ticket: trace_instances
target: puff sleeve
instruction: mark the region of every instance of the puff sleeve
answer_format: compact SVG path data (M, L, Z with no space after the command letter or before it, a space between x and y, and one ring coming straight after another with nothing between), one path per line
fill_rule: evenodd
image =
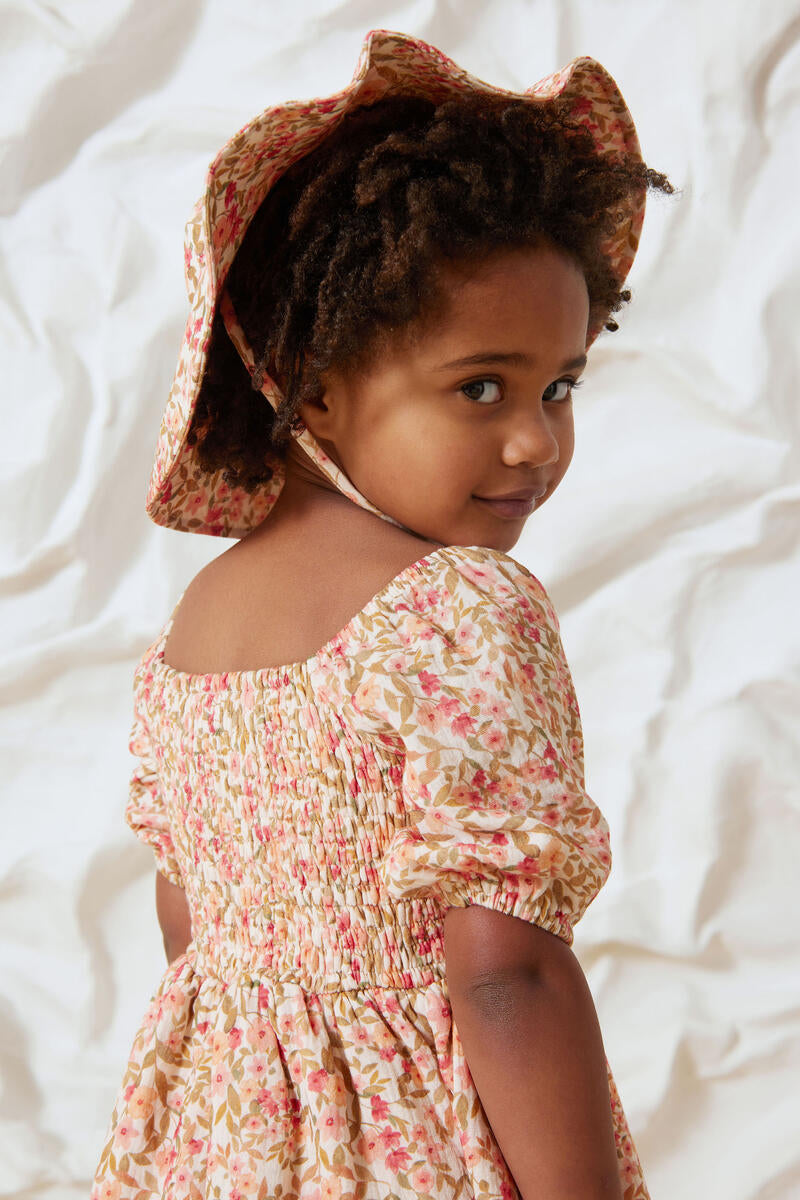
M158 871L177 886L184 886L174 846L169 818L156 768L156 760L146 717L146 659L137 668L134 679L134 716L129 738L129 750L136 760L130 779L125 814L126 822L137 836L154 851Z
M445 546L402 574L371 609L349 661L347 691L353 717L363 731L396 748L402 760L401 791L405 814L377 868L389 895L396 900L432 896L445 907L477 904L526 919L572 943L574 926L606 880L611 868L608 822L584 789L583 742L577 701L561 641L557 616L541 583L509 555L486 547Z

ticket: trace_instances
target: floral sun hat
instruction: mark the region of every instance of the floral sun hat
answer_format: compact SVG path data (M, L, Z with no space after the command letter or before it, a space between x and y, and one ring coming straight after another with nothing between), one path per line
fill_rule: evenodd
M146 512L156 524L183 531L240 539L270 515L285 481L285 464L276 452L264 451L273 476L250 491L225 483L222 470L205 472L187 439L208 362L212 324L218 310L242 359L252 376L255 359L224 287L225 278L251 220L270 188L291 165L316 147L348 111L389 94L416 94L440 103L456 94L482 92L540 103L559 97L572 101L570 116L590 131L599 153L616 153L642 160L633 120L615 81L597 61L583 55L520 93L493 86L466 72L434 46L401 33L376 28L366 35L350 85L330 97L274 105L249 122L225 144L209 167L205 188L185 228L185 275L190 311L175 377L164 411L146 499ZM604 249L621 285L630 270L639 240L645 209L645 190L621 205ZM298 416L291 433L300 446L342 493L365 509L404 529L398 521L376 508L328 456ZM264 374L260 390L276 411L283 397L275 382ZM600 332L601 325L589 329L587 346Z

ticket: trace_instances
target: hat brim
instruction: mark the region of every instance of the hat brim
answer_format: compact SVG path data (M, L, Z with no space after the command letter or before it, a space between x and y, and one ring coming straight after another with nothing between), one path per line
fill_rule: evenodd
M273 478L250 492L225 484L221 471L205 472L187 439L207 365L211 331L224 281L252 217L277 179L322 141L348 111L392 93L417 94L440 103L450 95L473 91L544 103L556 97L572 99L571 116L590 131L600 154L615 153L641 159L639 142L630 112L613 78L596 60L583 55L520 93L496 87L473 76L432 45L398 32L376 29L366 34L351 83L330 97L288 102L270 107L238 131L222 148L208 169L205 192L196 203L185 230L185 276L190 309L177 369L164 411L146 498L146 512L156 524L182 531L241 538L263 521L277 499L285 476L279 456L267 455L274 472ZM603 246L620 285L628 274L637 249L644 215L645 188L618 210L614 231ZM589 330L589 344L598 334L600 326Z

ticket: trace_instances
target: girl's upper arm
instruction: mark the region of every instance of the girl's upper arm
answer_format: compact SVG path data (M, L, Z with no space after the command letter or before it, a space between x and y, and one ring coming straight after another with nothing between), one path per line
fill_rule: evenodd
M453 994L491 1000L493 990L524 977L531 978L551 977L554 969L575 969L577 961L571 949L562 938L527 920L476 904L465 907L449 907L443 925L443 942L448 990Z
M169 955L171 949L176 949L180 954L192 938L190 911L184 890L156 871L156 911L165 946Z

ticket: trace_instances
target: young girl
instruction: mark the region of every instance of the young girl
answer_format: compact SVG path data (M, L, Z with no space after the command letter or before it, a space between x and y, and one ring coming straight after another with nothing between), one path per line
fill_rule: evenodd
M522 94L503 92L469 75L430 45L379 29L367 35L351 85L334 97L274 107L245 127L220 151L187 231L186 272L192 314L164 419L146 506L152 520L172 528L239 539L194 579L136 670L129 825L156 852L158 910L170 962L135 1038L96 1175L92 1198L468 1199L643 1200L649 1195L605 1053L592 998L571 946L575 927L612 867L607 822L584 788L581 724L555 612L541 583L509 554L531 513L555 491L574 449L571 399L593 340L630 295L621 289L637 245L648 187L672 188L642 162L631 117L614 82L596 61L582 57Z

